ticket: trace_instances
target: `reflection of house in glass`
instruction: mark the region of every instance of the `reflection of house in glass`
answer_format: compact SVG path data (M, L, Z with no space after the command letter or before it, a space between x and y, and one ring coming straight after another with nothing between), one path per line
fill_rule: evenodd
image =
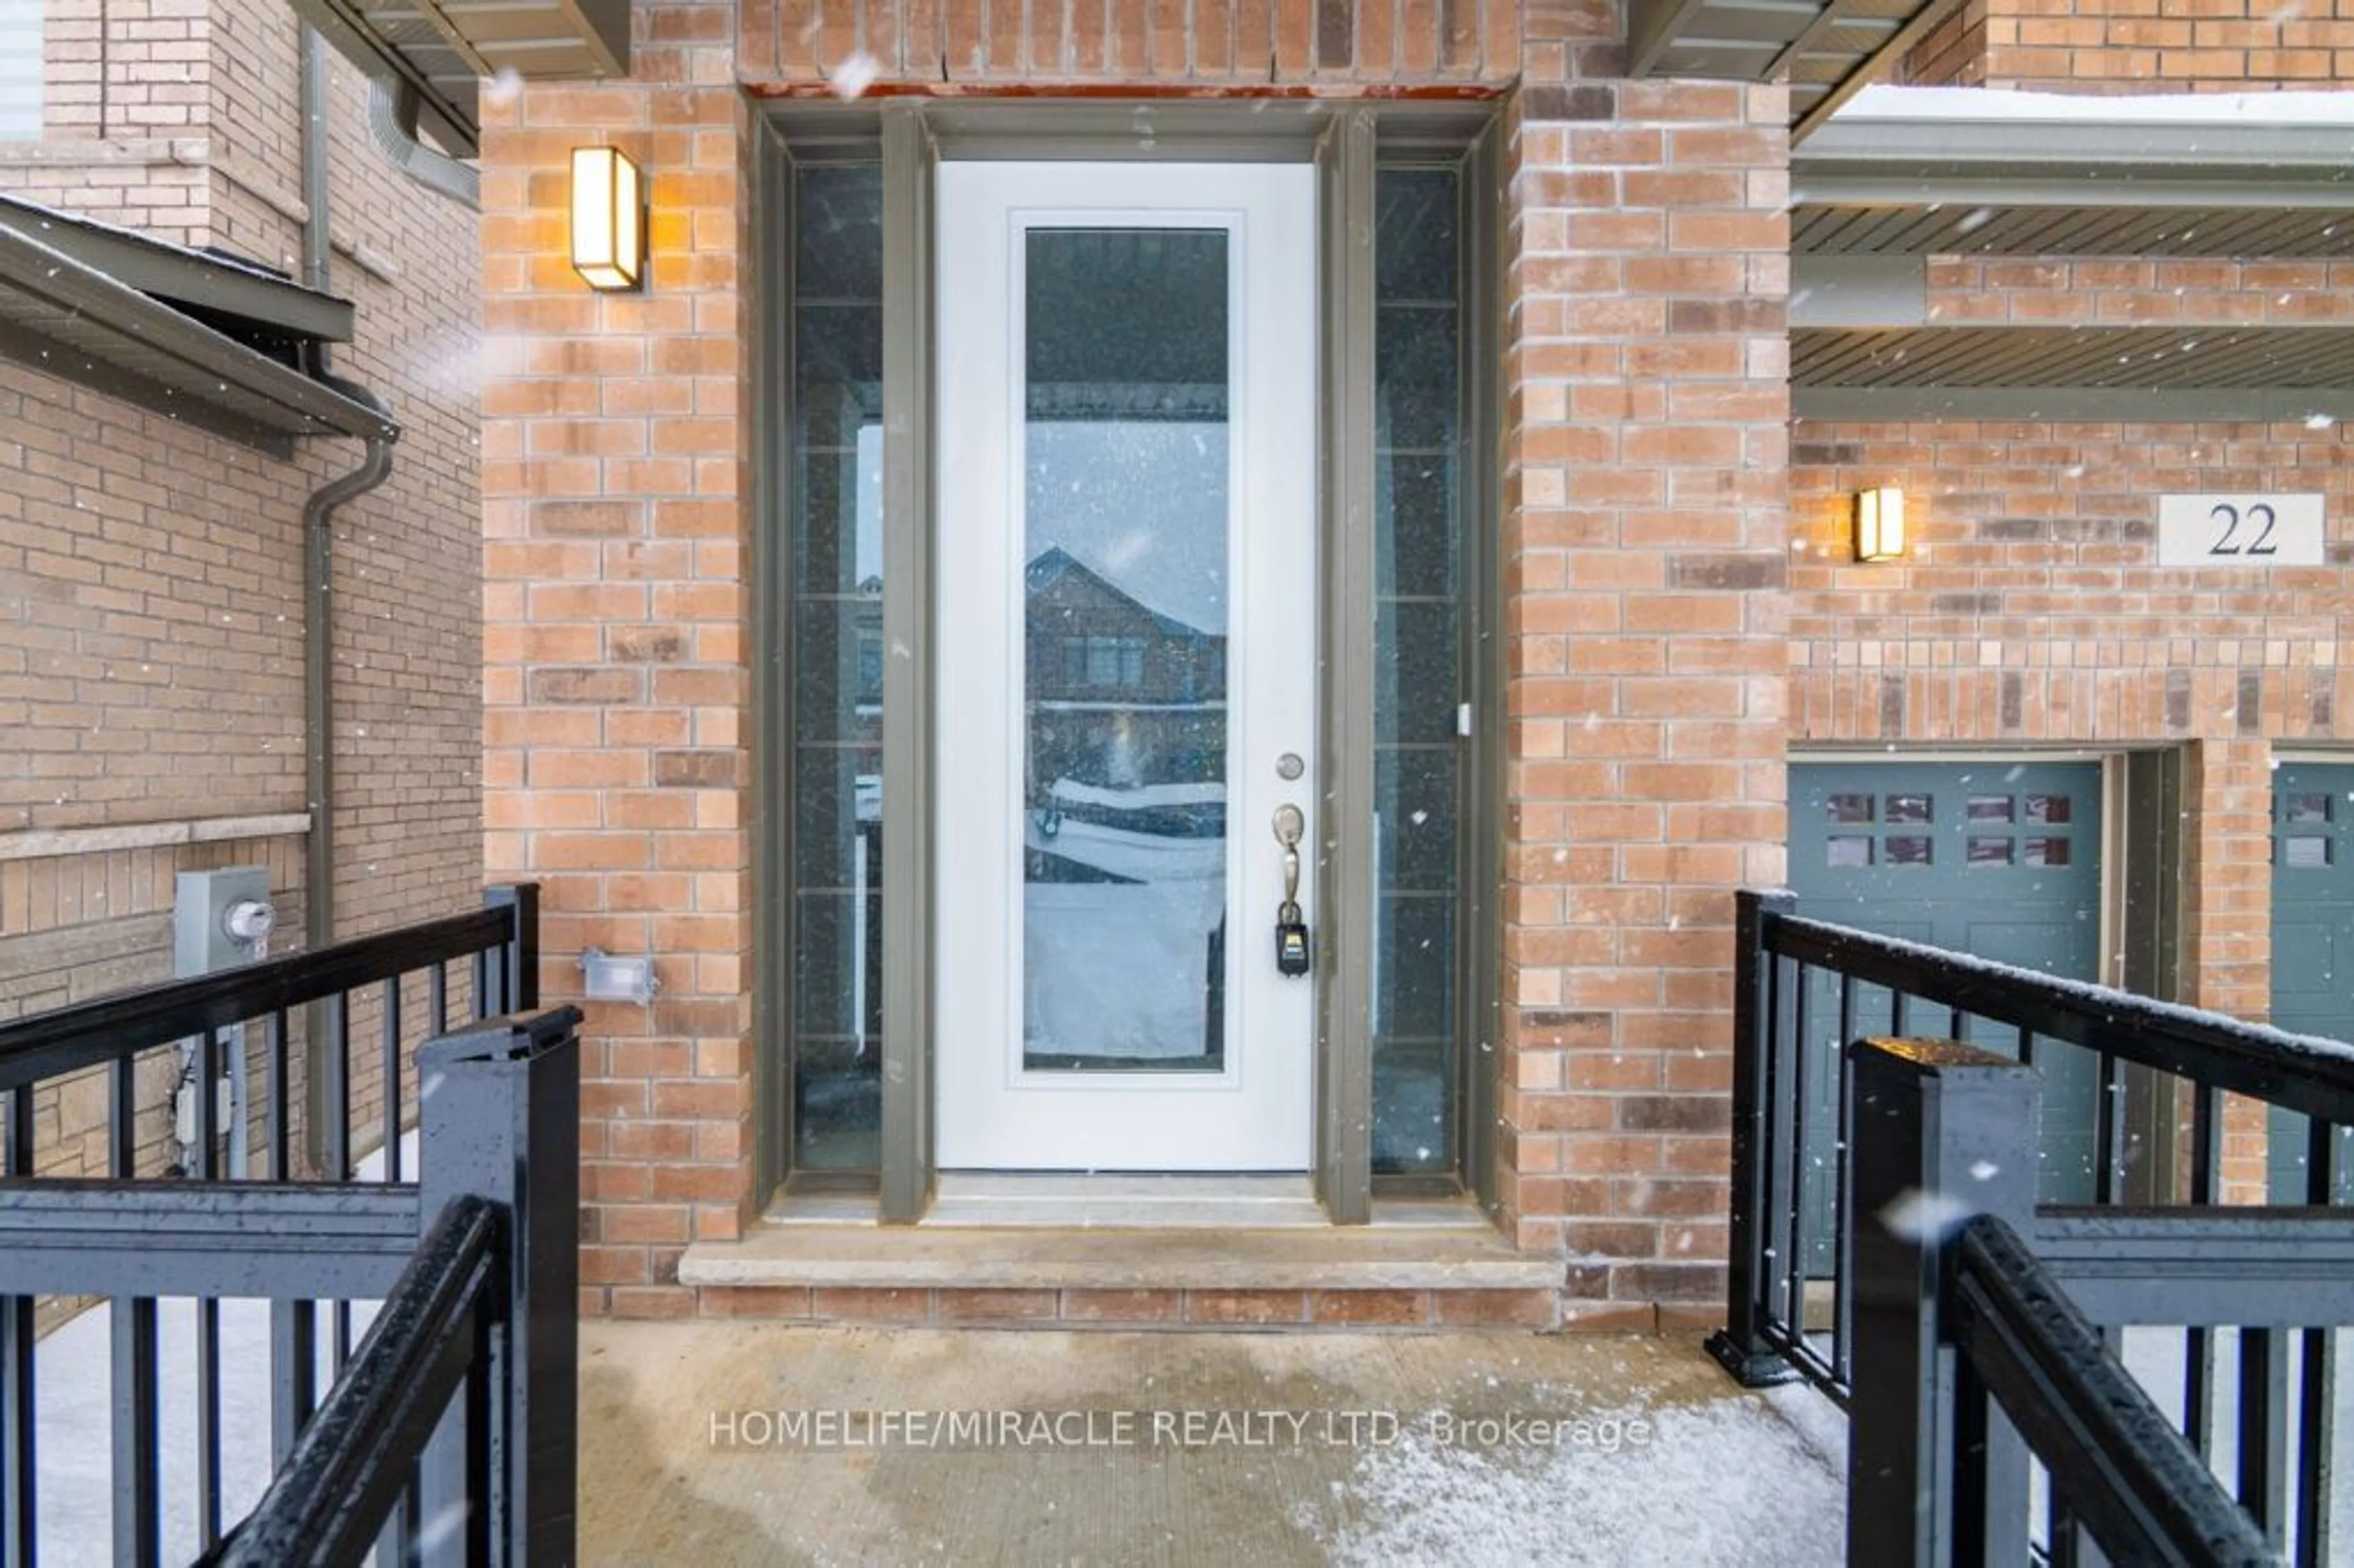
M1215 1069L1223 1058L1225 694L1225 639L1150 609L1060 547L1048 547L1026 567L1025 1051L1031 1065Z
M1151 609L1058 546L1033 558L1026 570L1026 668L1030 712L1029 793L1033 796L1062 779L1116 789L1150 784L1212 783L1225 779L1225 640Z

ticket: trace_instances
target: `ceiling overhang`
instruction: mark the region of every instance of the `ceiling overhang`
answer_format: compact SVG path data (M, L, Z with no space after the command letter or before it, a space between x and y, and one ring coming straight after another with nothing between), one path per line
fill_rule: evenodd
M1628 10L1628 74L1635 77L1673 77L1754 83L1788 82L1794 136L1805 137L1958 7L1959 0L1629 0Z
M77 257L33 232L0 223L0 355L223 436L282 455L300 436L338 435L379 440L398 437L398 427L387 411L355 398ZM219 267L223 288L241 288L251 270L184 250L177 254L190 268Z
M2321 95L2348 104L2342 123L2271 94L2273 121L2262 102L2235 101L2246 118L2223 118L2197 102L2118 107L2094 100L1959 89L1874 89L1792 154L1793 250L1967 254L2345 257L2354 253L2354 95Z
M1793 407L1801 417L2100 419L2354 418L2354 326L2341 319L2199 320L2200 300L2187 302L2188 320L1966 320L1982 302L1928 289L1928 257L2136 258L2338 261L2354 260L2354 94L2271 96L2235 101L2068 99L1981 90L1874 88L1793 154L1791 338Z
M2288 419L2354 418L2354 327L2170 324L2161 327L2037 327L1931 324L1907 327L1794 326L1791 337L1794 411L1811 418L1911 418Z
M475 156L479 149L481 82L494 77L527 80L604 79L628 75L631 0L292 0L298 15L316 27L348 58L414 105L419 124L445 152L461 158Z

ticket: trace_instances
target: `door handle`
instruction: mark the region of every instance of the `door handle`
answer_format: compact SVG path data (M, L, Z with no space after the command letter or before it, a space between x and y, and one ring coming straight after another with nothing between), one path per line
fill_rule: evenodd
M1284 853L1284 894L1278 911L1275 933L1278 972L1294 978L1309 974L1310 967L1309 931L1297 899L1301 866L1299 846L1306 830L1304 813L1297 805L1287 802L1278 807L1273 817L1273 832Z

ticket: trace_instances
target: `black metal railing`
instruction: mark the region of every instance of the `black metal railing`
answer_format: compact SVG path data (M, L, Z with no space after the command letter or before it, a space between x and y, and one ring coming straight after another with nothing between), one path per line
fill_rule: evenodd
M0 1256L9 1260L0 1281L0 1568L33 1564L41 1535L35 1436L38 1405L35 1307L43 1297L108 1299L113 1557L135 1564L163 1559L161 1302L193 1298L196 1448L193 1506L195 1550L213 1552L224 1540L222 1301L266 1298L270 1455L282 1467L313 1420L322 1382L334 1382L351 1361L355 1303L386 1299L441 1211L471 1195L501 1208L499 1277L516 1282L492 1325L496 1334L563 1358L562 1392L534 1396L560 1413L568 1522L573 1292L544 1282L572 1276L577 1201L577 1012L515 1020L536 1003L536 889L494 889L485 910L0 1024ZM97 1179L43 1175L34 1134L37 1097L63 1079L94 1071L107 1075L109 1175ZM134 1097L143 1057L175 1048L192 1058L194 1136L186 1171L166 1180L137 1167L138 1125L159 1113ZM254 1179L225 1180L213 1086L222 1051L243 1048L228 1032L260 1024L260 1156ZM352 1181L353 1014L375 1013L385 1126L376 1180ZM298 1010L317 1012L307 1045L324 1121L305 1164L318 1180L294 1182L302 1128L294 1102ZM408 1083L417 1086L420 1171L404 1181L401 1120ZM463 990L478 1029L450 1035L451 993ZM518 1391L554 1373L517 1363L504 1373ZM403 983L423 992L424 1009L403 1008ZM536 1238L535 1272L520 1266Z
M2112 1357L2101 1334L2008 1224L1990 1214L1966 1222L1945 1249L1950 1290L1940 1337L1957 1351L1952 1506L1943 1521L1956 1563L2018 1561L2017 1542L1990 1540L1987 1500L1999 1492L2000 1440L1993 1440L1997 1407L2051 1477L2054 1494L2113 1563L2258 1563L2275 1561L2264 1538L2137 1383Z
M2343 1127L2354 1121L2354 1057L2336 1047L2224 1017L1798 917L1788 896L1744 894L1740 899L1728 1323L1710 1348L1734 1373L1753 1384L1804 1377L1851 1412L1861 1446L1866 1407L1887 1384L1859 1368L1874 1336L1918 1336L1925 1301L1921 1247L1898 1235L1899 1254L1876 1280L1861 1256L1906 1229L1939 1234L1976 1213L2001 1213L2116 1355L2127 1331L2179 1334L2179 1382L2162 1390L2193 1455L2230 1468L2240 1504L2273 1547L2314 1564L2329 1561L2336 1327L2354 1323L2354 1214L2339 1207ZM2304 1206L2221 1206L2226 1094L2285 1107L2309 1118ZM1915 1091L1902 1082L1860 1085L1867 1035L1900 1036L1873 1048L1883 1054L1932 1030L1965 1043L1987 1108L1940 1111L1932 1151L1888 1116ZM2047 1468L2046 1545L2064 1559L2079 1531L2057 1471ZM2053 1096L2050 1074L2074 1065L2097 1087L2088 1104ZM1853 1499L1861 1505L1869 1478L1857 1473Z
M1856 1212L1869 1216L1853 1236L1855 1376L1850 1393L1849 1533L1850 1563L1905 1565L2046 1563L2254 1563L2275 1561L2261 1531L2114 1354L2112 1335L2094 1327L2055 1275L2018 1236L2034 1223L2034 1153L2042 1086L2034 1070L1957 1042L1865 1038L1853 1044ZM2033 1477L2043 1469L2040 1525Z
M488 1202L466 1196L444 1209L386 1300L376 1324L247 1520L205 1562L240 1568L270 1568L303 1562L357 1563L373 1550L403 1500L422 1492L411 1481L437 1432L456 1404L463 1470L487 1487L491 1353L500 1293L501 1217ZM489 1509L468 1509L460 1535L465 1563L489 1561Z
M429 1080L420 1165L420 1212L433 1218L354 1359L301 1433L255 1510L205 1561L251 1568L296 1563L344 1568L376 1553L376 1563L570 1564L577 1542L578 1009L567 1007L529 1018L499 1020L431 1044L419 1061Z

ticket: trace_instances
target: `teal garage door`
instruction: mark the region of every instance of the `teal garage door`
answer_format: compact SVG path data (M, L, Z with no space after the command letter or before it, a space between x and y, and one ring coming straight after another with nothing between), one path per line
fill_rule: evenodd
M1794 763L1790 769L1789 883L1806 916L2073 979L2097 980L2100 967L2102 779L2099 763L1999 760L1975 763ZM2037 1044L2036 1065L2044 1076L2043 1152L2038 1189L2044 1202L2087 1202L2094 1192L2097 1062L2080 1048L2045 1040ZM1835 1128L1833 1068L1839 1026L1837 985L1817 976L1807 996L1813 1128ZM1857 988L1857 1033L1887 1030L1891 999L1878 988ZM1966 1031L1972 1043L2008 1054L2016 1053L2017 1030L1971 1020ZM1810 1205L1829 1213L1832 1160L1829 1143L1807 1164L1826 1173L1808 1182ZM1943 1036L1951 1029L1947 1012L1914 1003L1906 1022L1911 1033Z
M2283 763L2274 769L2271 1022L2284 1030L2341 1041L2354 1039L2354 764ZM2305 1117L2274 1108L2271 1113L2268 1142L2273 1201L2297 1204L2306 1201L2307 1139ZM2343 1139L2338 1154L2339 1201L2346 1201L2353 1177Z

